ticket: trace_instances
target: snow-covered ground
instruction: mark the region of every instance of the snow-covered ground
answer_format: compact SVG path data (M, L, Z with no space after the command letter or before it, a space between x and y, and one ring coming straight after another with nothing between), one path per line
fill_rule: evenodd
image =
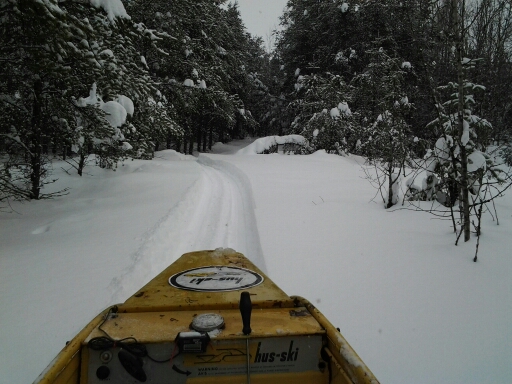
M57 163L54 172L61 179L50 187L71 186L70 194L53 200L12 204L16 213L0 213L0 383L31 383L71 337L102 309L111 304L123 301L181 254L193 250L231 247L246 254L289 294L301 295L315 303L342 333L382 383L512 383L512 258L508 252L512 244L512 194L497 201L500 227L488 217L484 226L478 263L472 263L475 241L455 247L449 223L435 220L427 214L405 210L385 211L380 203L370 202L375 192L365 179L357 157L341 157L320 152L307 156L266 155L248 156L236 152L251 142L243 141L216 145L212 154L191 157L164 150L152 161L128 161L115 172L90 167L84 177L67 176Z

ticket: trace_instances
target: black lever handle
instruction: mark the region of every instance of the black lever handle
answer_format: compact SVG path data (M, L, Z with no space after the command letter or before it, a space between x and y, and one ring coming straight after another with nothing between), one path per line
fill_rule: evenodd
M239 308L241 313L243 325L242 331L244 335L248 335L252 332L250 325L251 316L252 308L252 304L249 292L242 292L240 297Z
M146 374L142 367L143 366L143 362L141 358L134 355L126 350L121 348L119 351L118 356L122 366L123 366L130 375L140 382L146 382L147 378Z

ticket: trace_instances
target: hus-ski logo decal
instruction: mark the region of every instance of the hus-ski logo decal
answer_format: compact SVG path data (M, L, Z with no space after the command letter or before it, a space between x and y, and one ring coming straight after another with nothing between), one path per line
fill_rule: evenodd
M296 337L258 338L249 340L249 357L247 353L247 346L245 340L224 340L212 339L205 353L178 355L175 360L176 364L181 363L183 370L192 372L190 377L207 376L246 375L248 356L250 360L249 367L251 374L270 374L298 372L317 371L322 345L322 335L310 335Z
M257 348L254 363L271 363L279 361L280 362L290 362L297 361L298 356L299 352L299 347L293 348L294 341L292 340L289 345L288 351L284 351L262 352L261 349L261 342L259 342Z
M243 268L228 266L208 266L188 270L177 273L169 278L169 284L174 287L186 290L212 292L217 292L238 290L245 289L259 285L263 282L263 277L256 272Z

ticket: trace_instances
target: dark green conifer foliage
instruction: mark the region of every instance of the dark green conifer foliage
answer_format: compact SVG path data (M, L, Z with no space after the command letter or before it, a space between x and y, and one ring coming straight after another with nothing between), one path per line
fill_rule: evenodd
M0 105L2 149L9 159L2 164L3 181L19 197L38 199L45 196L41 191L50 172L49 152L71 138L62 132L67 131L73 116L73 108L70 104L70 88L79 89L79 82L74 73L73 69L66 60L70 57L75 57L80 51L70 40L76 34L85 32L83 26L71 26L65 12L53 1L38 2L33 0L18 0L20 1L2 2L0 27L1 31L1 52L3 64L0 68L1 101Z
M406 120L412 108L406 89L406 80L410 71L410 63L404 61L398 57L390 57L383 48L379 47L368 52L372 60L363 73L354 77L353 81L360 118L359 123L360 127L359 131L361 138L361 150L365 155L370 163L374 165L377 172L378 187L381 192L387 191L387 195L382 197L387 209L399 202L397 194L401 176L411 155L411 149L413 145L413 139L409 125Z
M152 127L149 120L168 116L160 110L144 111L159 95L155 84L147 74L144 61L134 45L134 41L153 38L153 34L141 25L136 25L127 17L111 18L103 9L94 7L88 2L58 2L54 0L14 0L1 3L0 27L1 31L0 57L4 65L0 66L0 148L6 159L2 164L2 190L6 192L4 196L37 199L49 196L41 191L46 183L50 182L51 158L60 156L71 164L81 175L89 153L96 153L102 165L114 167L118 160L128 154L140 155L151 149ZM132 120L137 126L129 122L121 127L112 127L106 119L105 113L99 108L101 103L115 100L121 95L129 97L136 105ZM98 102L84 103L81 99L86 98L93 86L97 89ZM168 118L164 126L172 127Z
M146 54L149 70L154 80L159 82L163 95L175 108L175 119L184 132L183 138L175 140L175 148L190 153L194 147L193 143L197 144L196 149L201 151L211 147L215 141L224 141L236 137L243 137L249 132L253 133L257 123L252 113L250 104L254 99L254 91L261 85L255 80L257 71L255 55L260 54L243 25L237 6L232 4L221 6L216 2L181 0L171 2L167 1L155 1L133 0L128 3L127 9L134 20L152 29L155 35L161 37L157 48L146 44L138 48ZM172 145L171 140L166 143Z

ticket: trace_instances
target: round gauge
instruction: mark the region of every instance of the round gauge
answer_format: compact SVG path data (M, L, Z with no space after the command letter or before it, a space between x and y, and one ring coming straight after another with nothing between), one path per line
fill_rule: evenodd
M191 327L195 330L199 332L210 332L218 329L222 329L224 326L224 320L222 316L218 314L212 313L208 313L206 314L202 314L195 317L192 322Z

